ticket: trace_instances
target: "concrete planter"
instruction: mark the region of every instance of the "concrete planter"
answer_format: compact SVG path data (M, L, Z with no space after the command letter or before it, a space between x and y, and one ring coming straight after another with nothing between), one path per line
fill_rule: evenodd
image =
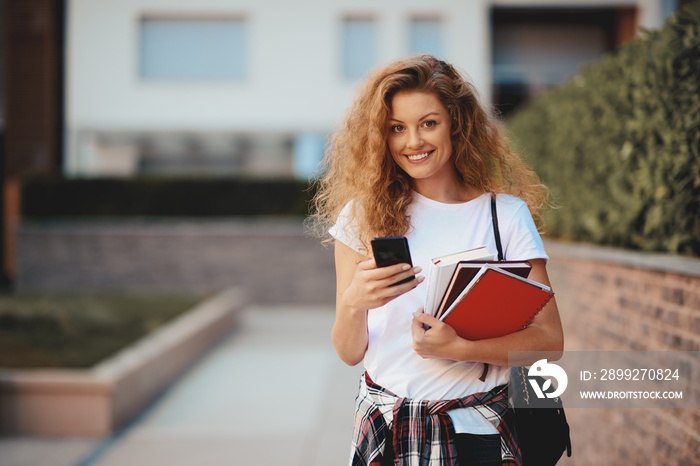
M237 314L244 304L241 292L236 289L229 289L201 303L175 320L92 368L83 370L37 369L17 370L0 370L0 434L9 435L63 436L106 436L121 426L136 414L216 342L233 328Z

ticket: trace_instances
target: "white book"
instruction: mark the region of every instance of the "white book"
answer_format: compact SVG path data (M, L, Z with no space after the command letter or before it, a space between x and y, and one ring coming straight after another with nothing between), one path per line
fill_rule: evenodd
M428 280L427 285L427 294L424 308L424 312L434 315L448 286L459 261L490 261L494 260L494 256L487 250L485 246L482 247L438 257L432 259L427 276Z

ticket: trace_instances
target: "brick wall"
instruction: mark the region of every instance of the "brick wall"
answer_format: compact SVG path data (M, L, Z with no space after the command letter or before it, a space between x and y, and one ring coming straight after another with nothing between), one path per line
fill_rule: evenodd
M551 258L548 269L556 293L565 333L565 349L571 351L622 351L637 350L660 351L700 351L700 260L658 255L651 255L589 246L573 245L548 241L546 246ZM560 461L561 465L700 465L700 409L579 409L567 409L567 417L572 428L573 456Z
M64 220L26 221L17 229L16 268L15 290L22 292L119 292L177 291L213 293L232 286L242 287L250 301L259 304L333 304L335 297L335 277L333 249L321 246L318 240L305 235L299 219L154 219Z

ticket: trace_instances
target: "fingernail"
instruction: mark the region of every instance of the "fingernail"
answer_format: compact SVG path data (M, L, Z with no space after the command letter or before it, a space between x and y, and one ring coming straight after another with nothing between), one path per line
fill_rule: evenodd
M417 273L416 274L422 271L422 268L420 267L415 267L413 271L415 272L413 273Z
M425 277L424 276L421 276L417 277L417 279L419 283L423 281L424 281Z
M412 267L410 265L406 264L404 266L403 264L402 270L408 270Z

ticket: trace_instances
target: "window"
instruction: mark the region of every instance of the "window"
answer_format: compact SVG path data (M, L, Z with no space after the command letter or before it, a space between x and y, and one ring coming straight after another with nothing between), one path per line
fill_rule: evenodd
M439 18L413 18L410 24L410 48L409 52L413 55L427 53L440 57L444 56L442 22Z
M243 19L173 19L143 18L140 23L140 76L145 79L164 80L239 80L245 78L247 73L247 25Z
M614 48L616 35L622 37L617 29L623 24L621 14L627 10L610 8L521 8L499 7L491 10L493 101L506 118L515 108L532 97L565 81L575 74L581 65L594 61Z
M370 18L348 18L343 21L342 42L342 75L347 78L352 79L356 79L360 78L368 71L377 64L376 58L377 34L375 21Z

